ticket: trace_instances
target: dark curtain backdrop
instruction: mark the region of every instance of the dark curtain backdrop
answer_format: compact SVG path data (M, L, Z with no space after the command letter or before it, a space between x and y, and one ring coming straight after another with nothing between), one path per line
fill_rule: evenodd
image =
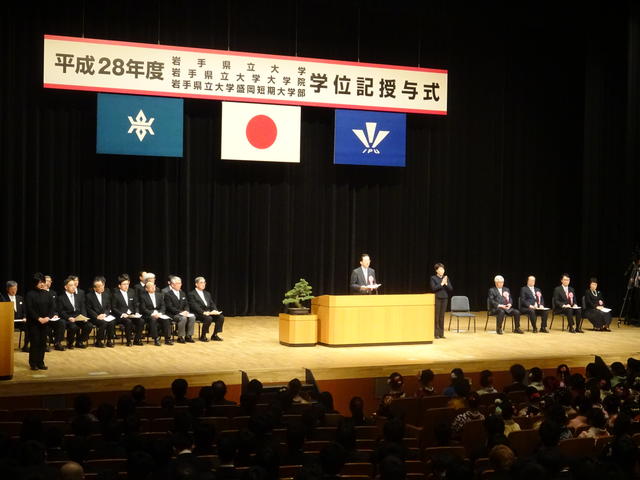
M95 274L104 274L112 287L120 272L154 271L162 284L168 273L180 274L189 289L195 275L206 275L212 292L227 315L274 314L281 310L282 294L302 276L313 285L315 294L346 294L349 274L363 251L370 253L385 293L425 292L434 262L445 262L457 294L469 295L475 308L484 308L486 292L495 274L502 272L512 290L518 290L529 273L535 274L549 299L562 271L570 272L579 293L591 275L597 275L606 297L619 307L625 291L624 271L640 235L638 201L640 138L640 22L636 2L513 2L403 2L336 0L322 2L300 1L72 1L12 4L1 14L0 134L2 222L0 233L0 279L16 278L24 288L33 271L51 273L57 290L68 273L78 273L85 289ZM95 150L96 94L42 89L42 37L44 33L200 47L449 69L449 116L408 115L406 169L333 166L333 109L302 108L301 165L286 165L220 161L220 101L185 100L185 154L183 159L96 155Z

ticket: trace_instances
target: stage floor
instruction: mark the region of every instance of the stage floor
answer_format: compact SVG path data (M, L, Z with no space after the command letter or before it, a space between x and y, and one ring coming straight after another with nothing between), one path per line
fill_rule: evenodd
M479 313L476 332L446 332L446 339L436 340L433 344L334 348L320 346L310 347L285 347L278 343L278 317L229 317L225 319L224 341L156 347L151 343L141 347L126 347L118 342L115 348L57 351L46 354L47 371L30 371L27 354L16 350L14 379L0 383L0 394L4 396L75 393L86 391L123 391L141 382L148 388L166 388L175 377L184 377L194 386L210 384L212 380L221 379L231 385L241 383L240 370L246 371L250 378L258 378L264 382L286 382L294 377L304 378L303 368L311 368L317 380L381 377L397 370L404 374L415 374L420 368L431 368L436 373L446 373L457 365L470 372L489 368L495 371L508 369L511 364L518 362L528 367L552 368L562 363L583 368L597 353L609 362L640 356L640 328L627 326L617 328L614 320L611 333L586 330L584 334L571 334L561 331L559 318L550 334L530 333L519 335L508 332L501 336L495 335L495 321L491 318L488 332L484 331L484 313Z

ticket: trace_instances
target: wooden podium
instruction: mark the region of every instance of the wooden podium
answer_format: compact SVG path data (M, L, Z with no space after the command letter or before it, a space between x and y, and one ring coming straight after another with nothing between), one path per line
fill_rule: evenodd
M434 294L413 294L411 295L344 295L338 296L326 295L317 297L312 300L312 313L318 315L318 343L328 346L350 346L400 344L432 343L434 336L434 312L435 298Z
M0 302L0 380L8 380L13 377L14 367L14 354L13 350L14 336L14 311L12 302Z

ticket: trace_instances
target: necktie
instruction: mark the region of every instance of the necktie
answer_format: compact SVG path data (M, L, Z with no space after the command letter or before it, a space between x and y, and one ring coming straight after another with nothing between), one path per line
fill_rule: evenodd
M69 299L72 306L75 311L75 305L74 296L72 293L70 296L69 294Z

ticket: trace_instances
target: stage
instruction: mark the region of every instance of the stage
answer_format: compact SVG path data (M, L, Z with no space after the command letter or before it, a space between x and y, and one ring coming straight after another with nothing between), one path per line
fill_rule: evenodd
M126 347L118 342L115 348L55 351L46 354L47 371L31 371L28 366L28 354L15 350L15 371L13 379L0 383L1 396L55 395L92 391L124 391L141 382L149 389L166 388L175 377L185 377L193 387L210 384L212 380L221 379L231 386L241 384L241 370L266 383L287 381L294 377L304 378L304 368L311 369L317 381L384 377L393 371L414 375L421 368L431 368L436 373L447 373L455 366L460 366L467 372L477 372L486 368L496 371L506 370L516 361L528 367L554 368L560 363L566 363L573 367L584 367L598 353L609 363L618 360L624 362L631 356L640 356L640 328L628 326L617 328L614 320L611 333L586 330L584 334L572 334L560 331L560 320L556 319L553 330L547 334L525 332L524 336L506 332L502 337L495 334L495 321L490 319L488 332L484 331L484 313L480 312L476 332L446 332L446 339L436 340L433 344L331 348L321 346L307 347L288 347L278 344L278 317L228 317L225 322L224 341L155 347L152 342L142 347Z

